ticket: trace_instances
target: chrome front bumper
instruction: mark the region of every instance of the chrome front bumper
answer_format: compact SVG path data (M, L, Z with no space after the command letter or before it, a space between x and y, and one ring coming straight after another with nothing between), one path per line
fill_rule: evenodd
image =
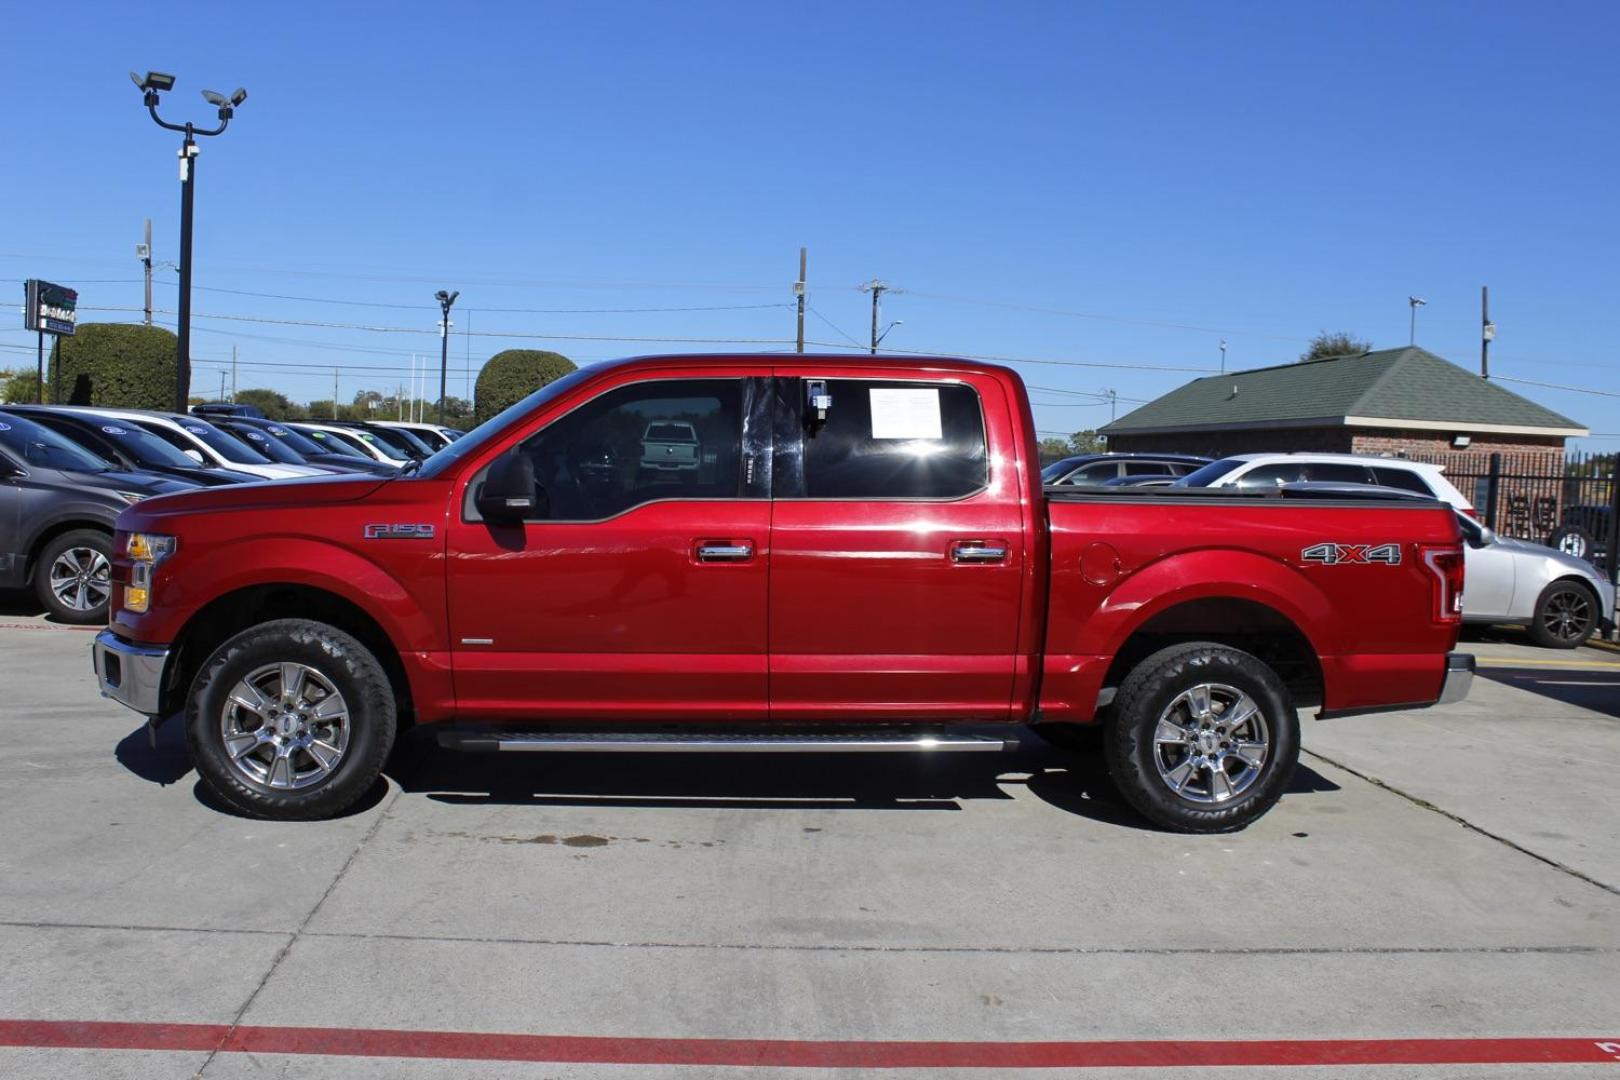
M92 649L92 661L102 695L152 718L159 716L161 691L169 650L136 645L124 641L108 630L102 630L95 638Z
M1448 653L1446 659L1445 675L1439 697L1435 703L1442 705L1458 702L1467 697L1472 685L1476 668L1475 655L1463 653Z

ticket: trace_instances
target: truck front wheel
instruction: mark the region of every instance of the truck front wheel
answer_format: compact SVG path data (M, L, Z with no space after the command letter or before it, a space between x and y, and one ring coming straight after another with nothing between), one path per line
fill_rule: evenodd
M395 737L396 705L391 685L378 659L355 638L333 627L309 620L283 619L252 627L225 641L202 666L193 683L186 714L187 738L198 772L211 791L230 806L250 816L286 820L306 820L332 816L351 805L376 783Z
M1265 813L1280 797L1293 775L1299 756L1299 724L1285 687L1269 667L1248 653L1216 643L1194 642L1163 649L1140 662L1120 687L1104 741L1110 773L1122 794L1134 807L1158 825L1180 832L1207 833L1238 830Z

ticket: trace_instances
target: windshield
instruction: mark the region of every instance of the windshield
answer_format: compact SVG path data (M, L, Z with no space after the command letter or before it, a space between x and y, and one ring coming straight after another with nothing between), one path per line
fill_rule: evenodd
M331 450L316 443L300 432L278 424L259 425L240 423L234 426L240 431L256 430L267 434L296 453L304 457L328 454Z
M32 421L8 414L0 414L0 444L26 464L72 471L98 473L110 471L109 467L97 457L61 435Z
M391 460L402 462L410 460L409 455L369 431L357 429L344 431L343 435L361 440Z
M360 429L355 433L392 447L405 453L407 457L418 457L425 458L435 451L421 441L416 434L402 429L377 426L372 428Z
M1203 487L1208 486L1244 464L1244 460L1237 458L1227 458L1212 462L1177 480L1173 486L1188 487Z
M572 389L591 375L591 368L579 368L542 387L486 421L437 452L423 464L417 475L424 477L438 476L468 456L475 455L487 444L498 437L511 424Z
M221 428L240 440L245 440L247 445L256 451L277 462L288 464L302 464L305 460L295 449L264 432L251 427L232 425L225 425Z
M207 445L223 458L231 463L261 465L271 463L271 459L249 447L244 443L206 422L194 417L176 417L172 421L191 436Z
M1071 470L1083 459L1071 457L1053 462L1042 469L1041 476L1043 483L1050 483Z
M95 429L132 459L140 466L164 469L173 468L195 469L196 463L166 441L137 426L113 421L92 421L95 425Z

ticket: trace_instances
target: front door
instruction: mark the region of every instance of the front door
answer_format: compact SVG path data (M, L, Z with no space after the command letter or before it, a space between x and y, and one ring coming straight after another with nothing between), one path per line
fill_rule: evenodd
M669 722L762 720L767 710L766 608L770 506L763 465L743 453L752 403L767 381L746 378L746 372L717 369L711 378L645 379L608 389L528 436L515 450L531 458L538 488L534 518L520 526L486 524L471 506L472 478L448 529L449 622L459 714L466 718L504 721L590 719Z
M1009 408L993 378L932 382L779 377L770 600L772 720L1006 720L1010 713L1027 551L1015 464L1006 453L994 462L987 448L987 423L997 434L996 445L1008 446ZM806 402L812 393L831 402Z

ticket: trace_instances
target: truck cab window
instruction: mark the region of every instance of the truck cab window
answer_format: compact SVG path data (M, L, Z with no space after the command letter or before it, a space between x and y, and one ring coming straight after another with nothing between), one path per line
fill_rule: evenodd
M741 427L741 381L736 379L662 380L633 384L607 392L543 428L521 444L520 451L532 460L536 481L544 493L537 516L548 520L585 521L609 518L646 502L670 499L716 499L740 497Z
M952 499L971 495L988 484L988 458L983 418L978 394L969 385L858 380L826 380L833 401L825 420L805 423L803 449L804 497L820 499Z

